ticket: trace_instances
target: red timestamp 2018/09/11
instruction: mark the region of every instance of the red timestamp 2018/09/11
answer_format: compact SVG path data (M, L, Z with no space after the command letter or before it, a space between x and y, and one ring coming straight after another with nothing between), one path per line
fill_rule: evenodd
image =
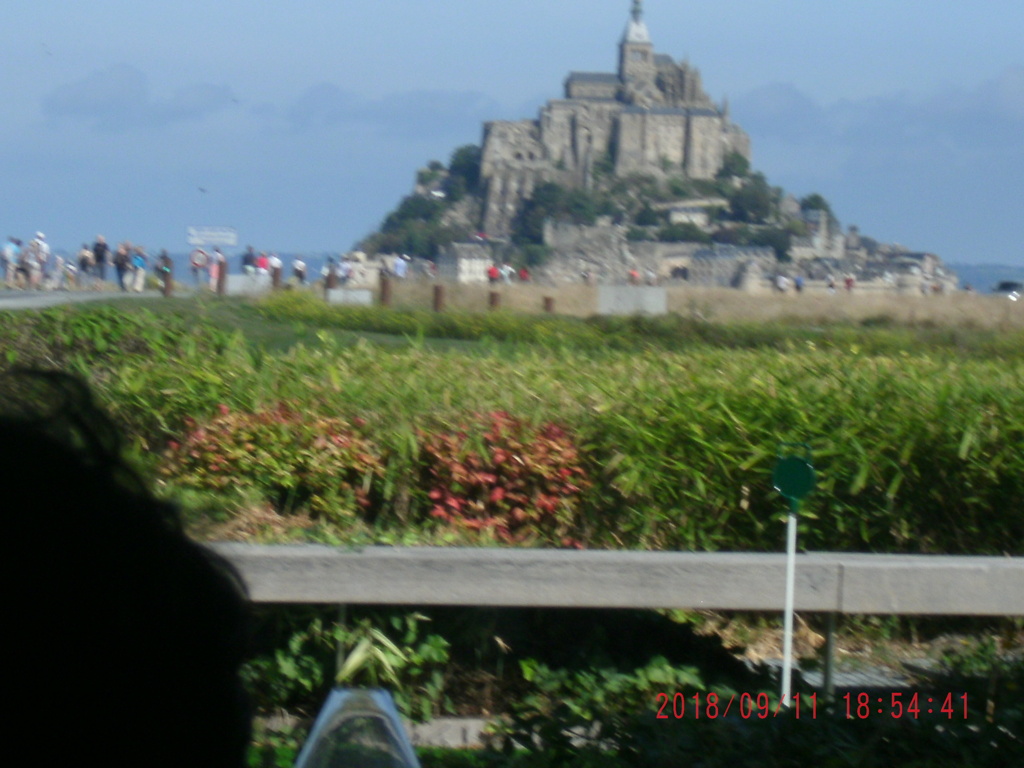
M660 692L656 696L656 719L715 719L728 716L731 711L738 714L744 719L765 719L777 717L782 713L789 712L799 720L802 715L816 720L818 713L818 695L814 693L805 695L795 694L790 702L779 699L773 704L767 692L749 693L719 693L713 692L686 694L677 692L673 694Z
M969 715L967 693L923 694L916 692L894 691L886 696L864 692L855 693L847 692L840 698L845 705L845 714L848 719L868 719L879 716L888 716L894 719L906 718L943 717L949 720L961 718L966 721Z

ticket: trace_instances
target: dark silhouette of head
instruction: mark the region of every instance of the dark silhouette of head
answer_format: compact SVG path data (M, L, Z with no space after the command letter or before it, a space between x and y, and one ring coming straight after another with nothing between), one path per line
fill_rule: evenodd
M0 375L0 462L6 526L5 590L10 599L6 616L9 673L4 688L15 716L8 719L11 734L29 752L25 762L32 765L173 766L180 768L243 766L249 737L249 709L237 674L247 645L246 609L240 583L227 565L183 534L174 507L153 497L122 458L119 435L107 417L94 406L88 389L77 379L58 373L19 372Z

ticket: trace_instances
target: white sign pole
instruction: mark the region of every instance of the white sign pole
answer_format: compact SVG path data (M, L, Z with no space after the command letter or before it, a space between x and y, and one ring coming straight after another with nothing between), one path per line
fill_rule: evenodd
M784 638L782 684L782 702L784 706L791 706L791 692L793 657L793 632L796 554L797 524L796 502L793 500L787 523L787 550L784 616Z
M791 695L793 656L793 625L795 594L795 579L797 522L800 500L812 490L815 484L815 474L810 461L810 448L805 444L787 444L801 446L804 450L804 457L796 456L780 457L773 473L774 487L791 503L787 523L787 551L784 619L784 636L782 686L782 705L791 706Z

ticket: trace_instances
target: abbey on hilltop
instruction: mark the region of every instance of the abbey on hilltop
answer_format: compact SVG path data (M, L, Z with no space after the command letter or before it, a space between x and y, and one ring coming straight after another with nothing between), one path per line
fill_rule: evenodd
M539 182L554 181L564 185L589 188L597 166L621 176L637 173L652 175L681 175L696 179L712 179L732 151L750 159L750 140L744 131L730 121L727 104L715 105L702 88L699 70L663 54L655 53L643 15L641 0L633 0L632 14L619 45L618 73L571 72L564 82L565 98L547 102L536 120L488 122L485 126L480 179L485 185L484 229L489 235L507 236L512 220L524 199L528 199Z

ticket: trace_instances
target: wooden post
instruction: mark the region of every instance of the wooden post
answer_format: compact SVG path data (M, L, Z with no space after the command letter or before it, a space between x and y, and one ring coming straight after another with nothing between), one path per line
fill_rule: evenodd
M327 271L324 277L323 288L325 301L329 301L329 295L330 291L336 288L337 282L337 273L336 268L333 262L329 262L327 265Z
M489 309L494 310L499 309L501 305L501 294L496 291L490 291L488 299L488 303Z
M388 307L391 305L392 294L391 287L391 282L389 277L384 271L380 271L380 302L381 306Z
M222 296L226 295L227 276L228 268L227 258L221 254L218 264L217 285L217 295Z
M444 310L444 285L435 285L433 288L433 310L436 312L440 312Z
M543 298L543 308L545 313L554 313L555 309L555 301L553 297L547 296Z
M282 267L278 266L273 268L271 273L272 279L272 287L275 291L281 287L282 277Z

